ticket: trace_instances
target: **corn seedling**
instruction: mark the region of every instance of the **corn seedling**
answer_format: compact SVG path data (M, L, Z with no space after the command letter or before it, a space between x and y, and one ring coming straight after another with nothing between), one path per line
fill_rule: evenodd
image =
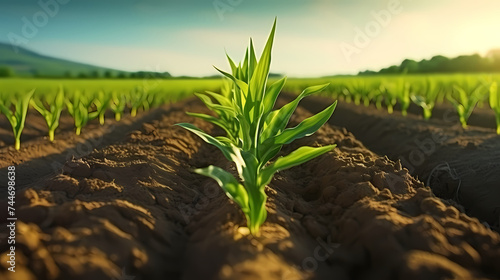
M415 88L411 95L411 100L417 105L421 107L423 111L424 119L426 120L430 119L432 115L432 111L435 106L435 102L440 90L435 80L427 78L424 84L419 88Z
M477 84L472 90L470 89L466 90L458 85L454 85L454 88L458 94L458 100L457 100L451 96L446 97L453 105L458 113L460 122L463 128L467 128L467 122L475 107L478 102L482 97L483 92L484 88L482 84ZM470 95L466 92L469 91Z
M148 105L148 109L158 107L161 105L168 103L168 99L166 94L165 93L160 91L157 91L153 92L151 90L149 95L148 93L147 101ZM145 110L147 110L146 107Z
M7 118L12 128L15 140L15 149L18 150L20 149L21 139L21 135L24 128L25 123L30 101L35 90L33 90L28 93L18 97L16 102L14 104L14 112L11 111L12 103L11 101L4 101L0 103L0 110Z
M365 87L366 85L363 80L359 79L358 80L354 80L350 83L345 85L347 91L349 95L351 95L355 105L360 105L362 97L367 95L367 91Z
M98 116L99 122L103 126L105 122L105 116L106 110L110 107L111 99L112 98L111 94L107 94L102 90L97 93L96 99L95 97L93 101L93 102L96 108L96 112Z
M213 137L189 123L182 123L178 125L196 134L206 142L219 148L227 159L235 162L240 181L235 178L232 174L218 167L214 166L193 170L197 173L213 178L225 192L227 196L237 203L245 215L251 234L258 235L260 227L266 219L267 213L265 206L267 198L265 188L277 171L289 168L305 162L333 149L336 145L330 145L323 147L301 147L287 155L278 158L271 164L265 165L277 155L283 145L288 144L297 139L310 135L320 128L331 116L336 106L336 102L331 105L321 112L304 120L294 128L286 128L287 123L297 107L300 100L307 96L325 89L327 85L315 86L305 89L295 100L279 109L273 110L275 102L285 83L286 78L280 79L265 90L270 68L272 46L276 24L276 20L259 61L256 57L252 42L247 50L243 63L237 66L228 58L232 70L231 74L215 68L232 81L232 88L228 97L223 94L208 93L204 95L197 95L219 116L212 119L206 116L196 115L226 129L227 136ZM233 117L235 121L228 121L225 114ZM208 101L212 97L216 102Z
M144 107L145 105L148 109L149 104L147 103L147 99L148 95L146 90L144 89L136 89L130 93L130 115L135 118L140 107Z
M342 99L347 103L352 103L353 101L353 97L351 93L350 93L348 88L343 88L341 92Z
M115 115L115 119L116 121L120 121L124 111L127 104L127 97L123 94L119 94L115 91L113 91L111 95L112 95L112 99L110 105L111 110L112 110Z
M395 106L397 102L397 95L395 90L391 90L391 84L387 82L383 82L380 86L379 88L386 106L387 110L389 114L392 114Z
M93 100L88 98L79 91L76 91L71 99L66 98L66 104L69 114L73 117L76 130L76 135L80 135L83 127L91 120L98 116L98 112L94 111L95 112L88 112L91 107Z
M35 98L31 99L31 104L35 110L37 110L44 118L48 127L49 140L53 143L55 136L55 131L58 127L61 113L64 108L64 99L65 101L64 91L61 86L56 95L52 96L47 96L44 103L41 98Z
M403 116L407 116L407 111L409 107L411 102L410 93L410 84L403 79L399 79L395 85L395 87L397 98L401 107L401 112Z
M497 129L496 131L500 136L500 95L498 92L497 82L492 82L490 86L489 91L489 104L495 113Z

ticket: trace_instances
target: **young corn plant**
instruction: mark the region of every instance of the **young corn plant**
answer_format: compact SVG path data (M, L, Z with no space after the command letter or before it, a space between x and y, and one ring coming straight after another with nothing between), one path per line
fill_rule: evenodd
M398 101L401 107L401 113L403 116L407 116L407 112L411 102L410 93L410 84L406 81L403 79L399 79L395 85L395 88Z
M397 93L395 90L391 90L391 84L387 82L383 82L379 87L381 93L386 106L387 110L389 114L392 114L394 110L394 106L396 105L397 101Z
M336 101L321 112L304 120L296 126L291 128L286 128L287 124L301 99L326 88L328 84L306 88L296 99L280 108L272 110L277 98L285 83L286 78L282 78L266 88L270 67L272 46L274 38L276 23L275 21L260 59L256 58L252 41L243 61L237 67L229 57L228 58L232 71L232 75L216 68L232 82L231 90L228 95L211 93L197 95L218 117L212 117L207 115L191 114L221 127L226 131L227 136L213 137L190 123L182 123L178 125L196 134L206 142L219 148L226 158L235 163L240 180L236 179L232 174L216 166L211 166L194 170L194 172L213 178L225 192L227 196L238 204L246 218L248 227L252 235L259 235L259 229L266 219L267 213L265 206L267 198L265 187L270 183L272 178L277 171L289 168L303 163L332 150L336 145L330 145L322 147L301 147L287 155L278 158L271 164L267 163L276 156L283 146L295 140L312 134L320 128L331 116L336 106Z
M411 95L411 99L414 103L422 108L423 112L423 116L425 120L429 120L432 115L432 110L434 109L436 100L440 90L435 80L431 79L432 78L427 78L424 84L419 88L421 89L415 88Z
M69 114L73 117L76 130L75 131L76 135L80 135L83 127L91 120L97 117L98 113L97 111L89 112L93 100L88 98L79 91L75 91L73 97L70 99L66 98L66 104Z
M496 131L500 136L500 95L498 92L497 84L496 81L491 83L489 90L489 104L495 113L497 129Z
M378 86L372 85L369 90L367 94L363 96L363 105L366 107L368 107L372 102L379 105L377 108L381 107L382 98L380 90L379 91Z
M60 87L56 95L46 97L45 102L39 98L35 98L31 99L31 103L32 107L40 113L44 118L48 127L49 140L53 143L55 136L55 131L59 125L60 116L64 107L64 99L65 101L64 91L62 87Z
M15 102L11 102L11 100L5 100L2 102L0 102L0 110L7 118L12 128L15 140L15 149L18 150L20 149L22 131L23 131L29 106L31 99L35 90L33 90L23 95L17 97ZM14 107L14 111L10 111L12 106ZM14 103L14 105L11 104Z
M123 115L125 108L127 104L127 96L123 94L120 94L115 91L113 91L111 95L111 100L110 107L113 112L115 115L115 119L116 121L120 121Z
M94 97L93 104L95 105L97 114L98 115L99 123L104 126L105 120L105 115L106 111L110 106L112 96L111 94L107 94L103 91L102 90L97 93L97 95L95 99Z
M467 89L467 90L462 87L458 85L454 85L454 89L458 94L458 100L457 100L451 96L446 97L453 105L458 113L460 122L463 128L465 129L468 127L467 122L474 109L478 102L482 98L484 87L482 84L478 84L472 89Z
M151 108L155 108L168 103L168 95L161 91L157 90L155 91L150 91L146 100L147 104L147 109L145 105L145 110L147 110Z
M142 107L146 107L145 110L150 107L149 106L148 102L147 104L148 93L144 88L142 89L137 88L131 92L130 93L129 97L130 101L130 115L134 118L137 114L138 110Z
M347 92L351 97L356 105L360 105L362 98L367 95L368 91L365 81L362 79L355 79L357 80L352 80L348 83L346 84L346 88Z

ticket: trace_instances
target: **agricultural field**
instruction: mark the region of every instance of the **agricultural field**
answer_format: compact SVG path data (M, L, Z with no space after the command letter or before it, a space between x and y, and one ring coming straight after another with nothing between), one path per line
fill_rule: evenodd
M227 126L234 120L222 106L231 86L230 79L160 80L150 87L151 81L1 79L0 169L16 166L17 186L18 239L26 262L19 264L21 273L31 280L34 272L43 274L44 279L89 279L87 275L113 275L121 270L106 270L130 262L127 270L151 280L166 275L175 278L182 274L192 280L208 273L241 274L262 260L287 277L322 277L340 269L359 266L371 274L362 245L372 256L390 250L397 256L420 262L436 261L441 268L458 275L491 276L497 274L499 211L498 197L499 157L497 75L432 75L428 76L340 77L309 79L269 80L267 92L282 92L274 107L289 108L290 128L333 103L328 114L309 122L316 133L296 141L282 140L286 145L269 156L306 152L305 157L284 167L298 166L276 173L259 186L242 186L233 175L244 176L245 164L235 168L231 161L240 162L221 146L223 134L225 140L243 148L241 130L237 123ZM211 265L232 264L234 270L207 268L194 271L183 270L182 265L194 266L209 259L218 250L238 256L234 260L213 259ZM323 242L329 260L323 263L306 257L317 249L314 240ZM71 257L77 249L84 256L101 259L99 264ZM312 88L303 96L318 92L296 104L300 89ZM381 261L380 265L397 271L398 261ZM398 272L405 276L423 273L417 269L407 268ZM269 248L285 248L294 244L302 246L277 253ZM438 247L440 253L455 260L453 266L442 257L436 258ZM254 101L272 110L273 101ZM379 239L392 247L372 247ZM189 170L214 165L217 169L198 169L197 175ZM278 136L286 125L285 117L279 123ZM313 130L305 128L297 137L312 134ZM314 274L306 267L314 263L319 266ZM194 134L174 125L183 122L197 125L182 124ZM407 254L410 248L428 253ZM83 265L91 266L85 272L75 269ZM201 139L220 148L222 152L204 143ZM257 194L240 194L254 188ZM266 195L249 204L259 193ZM260 205L257 213L248 205ZM448 243L457 238L466 243ZM265 170L265 160L257 165ZM42 251L52 257L39 257ZM431 229L434 237L425 237ZM471 247L461 252L463 244ZM256 274L268 273L266 268Z
M105 256L114 252L113 247L134 248L138 259L143 254L160 254L156 260L136 260L138 267L160 265L150 261L173 258L163 271L154 270L157 275L179 275L179 264L172 260L183 250L202 252L207 255L192 255L187 261L194 264L206 257L223 242L228 246L233 242L268 242L270 246L287 246L284 240L305 245L296 254L306 255L313 241L334 236L326 249L341 248L328 259L352 257L362 253L348 246L371 246L374 237L369 232L357 236L359 243L343 247L342 242L362 228L400 235L394 225L376 222L382 211L412 211L413 219L395 212L385 219L398 219L416 234L430 226L440 228L441 223L479 239L479 245L495 242L498 228L498 154L499 138L497 134L498 104L495 75L448 75L432 76L339 77L310 79L269 80L269 84L283 86L283 92L277 100L277 108L296 98L302 89L323 84L316 95L305 98L290 119L292 126L338 99L333 117L314 121L318 128L328 119L328 123L311 136L294 142L280 152L286 154L303 145L338 145L332 151L305 164L281 172L265 186L269 201L260 199L260 208L267 207L268 214L247 232L243 230L248 221L259 220L251 210L240 216L238 208L242 202L230 203L228 188L221 192L208 177L219 178L231 175L222 169L210 172L200 169L199 173L208 176L206 180L188 171L194 167L204 167L210 164L232 169L222 154L174 124L189 121L209 132L219 135L232 130L218 128L211 114L193 94L207 91L221 93L228 90L229 82L222 79L159 80L151 86L148 80L119 81L115 80L1 80L2 114L0 119L1 169L16 165L17 185L23 186L18 205L20 243L25 233L38 242L24 251L53 250L55 244L67 244L66 250L54 256L53 262L68 261L64 270L41 259L32 259L44 266L46 280L77 273L74 269L86 261L66 258L76 248L68 240L75 240L102 250L104 265L112 267L114 262ZM290 256L260 252L259 245L249 252L272 260L277 269L287 274L307 276L308 271L289 267L282 261L294 259ZM181 244L159 250L156 246L140 240L144 234L155 236L160 234L168 240L183 240ZM458 262L470 267L469 252L457 253ZM410 239L403 245L411 248L420 242L431 242L422 237ZM494 258L482 260L480 264L494 272ZM110 245L85 243L105 237L113 241ZM244 257L244 244L228 250ZM195 241L190 239L209 231L211 238ZM80 232L85 226L100 229L94 233ZM304 231L284 239L276 236L289 236L298 227ZM323 263L320 272L328 276L329 266ZM108 217L114 226L110 229L106 218L100 222L96 217ZM209 271L190 272L193 279ZM129 230L125 225L131 219L135 224ZM483 273L479 267L466 273ZM214 126L192 117L213 121ZM31 269L27 262L25 274L29 276ZM232 235L237 239L231 242L226 239ZM220 117L223 113L210 105ZM449 239L447 231L438 233ZM127 262L120 256L116 262ZM257 235L262 222L262 235ZM231 139L241 139L237 133ZM185 111L199 113L186 115ZM211 95L198 95L203 99Z
M277 28L277 18L258 52L251 39L240 61L225 53L226 65L216 65L213 78L184 78L147 76L143 78L84 78L0 77L0 221L0 279L12 280L225 279L500 279L500 73L423 74L343 75L314 78L292 78L271 74Z

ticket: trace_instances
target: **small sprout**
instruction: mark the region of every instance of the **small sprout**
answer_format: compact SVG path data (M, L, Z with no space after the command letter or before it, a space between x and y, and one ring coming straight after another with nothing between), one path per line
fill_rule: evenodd
M15 140L15 149L18 150L20 149L21 139L21 135L24 128L25 123L30 101L35 91L34 88L33 90L17 98L17 102L13 103L14 111L13 113L10 108L12 104L11 100L4 99L0 103L0 110L7 118L12 128Z
M493 82L490 86L489 91L489 103L490 107L494 110L496 119L496 123L497 127L496 131L500 136L500 95L498 92L497 82Z
M53 143L55 136L55 131L59 125L60 116L64 107L64 91L61 85L57 94L51 96L49 95L45 97L45 102L39 98L35 98L31 99L31 104L35 110L37 110L44 118L47 124L48 128L49 140Z
M93 98L90 99L84 95L79 91L75 91L71 99L67 98L66 100L66 104L69 114L73 117L76 130L76 135L80 135L83 127L91 120L98 116L98 112L94 111L95 112L89 112L93 101Z

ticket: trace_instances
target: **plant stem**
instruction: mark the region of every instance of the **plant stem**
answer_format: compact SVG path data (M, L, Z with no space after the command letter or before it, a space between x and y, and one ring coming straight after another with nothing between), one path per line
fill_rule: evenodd
M16 137L15 142L15 148L16 150L20 150L20 137Z
M500 113L498 113L496 115L496 119L497 129L496 131L499 136L500 134Z
M361 97L360 96L356 96L355 95L354 100L355 105L360 105Z
M388 105L387 108L388 113L391 114L393 113L393 106L392 105Z
M463 128L466 129L467 129L468 125L467 127L467 122L465 118L465 116L460 116L460 121L462 125Z
M76 130L76 135L80 135L81 133L81 127L77 127Z
M250 209L249 218L251 218L247 220L247 225L250 231L253 236L260 236L260 228L261 224L259 220L260 220L262 211L266 212L265 206L266 204L267 196L261 197L260 198L259 191L252 190L254 191L249 191L249 195L252 197L249 201L250 205Z
M424 118L425 120L429 120L431 117L432 113L431 109L425 108L423 108L423 112Z
M52 130L49 130L49 138L50 142L53 142L55 137L54 130L50 129Z

